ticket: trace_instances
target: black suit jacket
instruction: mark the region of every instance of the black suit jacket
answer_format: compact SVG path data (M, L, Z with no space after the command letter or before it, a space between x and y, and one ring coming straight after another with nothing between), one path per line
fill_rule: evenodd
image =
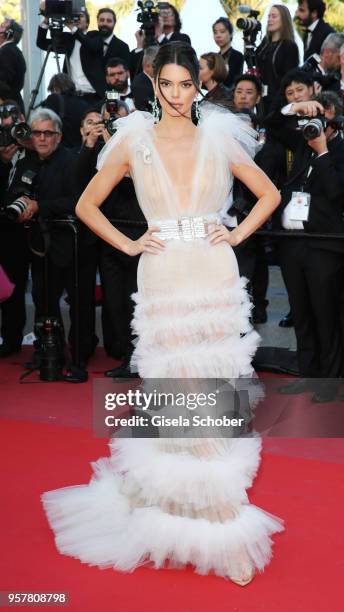
M317 25L312 34L311 40L309 48L305 50L304 57L305 60L313 54L315 53L319 54L321 46L327 35L335 31L330 25L321 19L320 19ZM305 32L303 40L304 40L304 45L306 44L308 32Z
M130 53L128 45L114 35L111 41L104 57L104 39L97 30L88 32L86 35L78 29L74 34L64 32L61 39L63 43L67 57L69 58L73 51L76 39L81 42L80 53L80 58L83 71L87 78L99 97L103 99L107 86L105 76L105 66L108 60L112 57L119 57L125 61L130 67ZM51 42L47 37L48 30L39 26L38 30L36 43L38 47L44 50L48 49ZM66 61L63 68L64 72L67 72Z
M144 50L139 50L141 51L132 50L130 56L130 70L131 80L135 79L135 76L142 72L143 69L142 64ZM181 41L191 45L191 41L189 36L180 32L174 32L169 40L164 40L159 44L163 45L169 42Z
M295 153L293 165L288 179L281 191L282 199L280 209L281 213L290 200L293 192L303 190L311 195L311 202L308 222L304 222L304 231L312 233L344 233L344 176L343 172L344 162L344 140L339 136L328 142L328 153L318 157L314 155L312 150L301 135L294 135L294 146L291 140L289 149L294 147ZM312 247L326 249L344 253L344 240L338 239L317 239L307 239L307 244ZM308 177L309 167L313 168Z
M150 78L143 72L140 72L134 79L131 86L131 90L133 95L134 100L136 109L138 110L151 112L152 108L148 101L154 101L154 91L152 83Z
M23 100L20 93L24 85L24 81L26 69L26 65L24 57L21 51L14 42L10 42L0 47L0 81L4 82L8 87L11 93L10 98L18 102L24 114L24 107Z
M236 77L242 74L243 70L244 61L244 57L242 53L232 48L230 48L226 53L222 54L222 56L226 63L228 67L228 74L226 79L224 82L225 86L230 88L234 83Z

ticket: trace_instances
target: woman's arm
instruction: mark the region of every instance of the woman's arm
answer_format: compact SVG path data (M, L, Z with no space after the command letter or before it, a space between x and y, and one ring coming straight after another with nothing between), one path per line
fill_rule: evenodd
M223 225L215 229L211 236L210 241L213 245L225 239L232 246L236 246L245 240L261 226L271 215L280 203L281 199L280 193L264 172L255 165L250 165L243 163L238 165L232 165L231 170L234 176L240 180L258 199L255 205L247 216L234 230L230 231Z
M94 176L81 196L77 204L75 211L78 217L97 235L112 246L131 256L137 255L145 251L156 254L165 247L164 243L160 240L152 235L153 232L159 231L159 228L151 228L137 240L133 241L115 228L99 209L101 205L114 188L123 178L129 171L129 164L125 161L120 161L117 163L105 164L101 170Z

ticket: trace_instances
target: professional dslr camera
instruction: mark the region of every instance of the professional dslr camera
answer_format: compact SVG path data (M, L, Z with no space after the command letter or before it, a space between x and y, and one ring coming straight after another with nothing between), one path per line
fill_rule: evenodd
M20 181L16 186L13 191L13 192L16 197L16 199L4 209L4 213L9 220L16 222L19 216L24 212L27 207L27 203L23 200L23 196L29 197L31 199L35 199L35 191L37 180L37 173L31 170L26 170L22 175Z
M58 35L58 33L62 33L63 29L67 22L79 22L80 14L85 12L85 0L45 0L45 8L41 13L43 16L48 18L49 23L49 27L52 37Z
M238 9L241 14L247 14L247 18L241 17L236 22L237 27L243 31L244 47L244 55L249 71L252 71L256 65L255 56L255 45L257 37L262 28L261 23L258 19L259 11L251 9L251 7L246 5L239 5Z
M105 92L105 109L109 114L109 118L104 121L104 124L109 134L112 135L116 132L115 122L118 118L118 102L120 98L120 94L116 91L110 90Z
M330 120L319 114L317 117L309 118L311 117L304 117L298 120L298 129L301 130L305 140L312 140L320 136L322 130L324 130L329 126L336 130L344 130L344 116L337 116Z
M146 2L138 1L137 5L138 5L140 11L137 17L137 21L142 24L141 29L145 35L145 43L146 47L158 44L157 43L155 37L155 28L159 21L159 12L161 9L168 8L168 3L164 2L158 2L156 6L152 0L146 0Z
M30 127L26 123L19 120L19 113L17 107L11 104L0 105L0 147L6 147L12 144L16 144L18 140L28 140L31 135ZM4 121L10 117L12 118L12 125L4 125Z

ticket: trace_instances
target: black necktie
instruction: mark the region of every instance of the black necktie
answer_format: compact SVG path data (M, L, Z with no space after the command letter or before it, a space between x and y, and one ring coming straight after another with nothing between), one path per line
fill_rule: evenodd
M104 44L103 48L103 52L104 56L106 55L108 48L108 43L104 41L103 46Z

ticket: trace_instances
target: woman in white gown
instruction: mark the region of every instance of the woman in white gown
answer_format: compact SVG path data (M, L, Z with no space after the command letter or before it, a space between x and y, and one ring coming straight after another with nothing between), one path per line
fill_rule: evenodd
M255 165L247 152L254 142L250 129L229 111L205 107L197 127L191 122L191 108L199 87L198 62L194 49L182 43L171 43L160 48L155 64L155 90L161 106L161 119L156 126L151 114L138 112L117 121L118 129L100 156L99 171L79 200L76 213L94 232L113 246L130 255L141 254L138 271L138 292L133 296L136 303L133 326L138 338L131 362L142 378L240 378L254 375L251 363L259 338L248 322L250 305L232 248L257 230L279 204L279 194L271 182ZM283 530L281 520L249 503L246 491L251 485L259 465L261 441L255 436L250 438L214 439L117 439L110 442L111 457L98 460L93 466L94 474L89 484L70 487L44 493L42 500L60 552L92 565L130 571L143 564L179 567L191 563L200 574L214 573L245 586L257 570L261 571L271 558L272 534ZM150 228L138 241L132 241L112 226L99 210L100 205L118 182L127 174L133 178L138 199ZM223 206L235 175L257 196L258 202L243 223L230 232L218 222L218 212Z

